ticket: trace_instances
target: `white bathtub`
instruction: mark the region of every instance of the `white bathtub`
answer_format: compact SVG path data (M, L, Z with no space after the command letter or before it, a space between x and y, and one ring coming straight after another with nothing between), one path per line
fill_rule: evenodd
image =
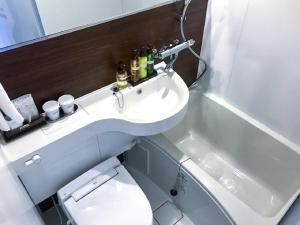
M148 198L155 215L162 204L167 201L172 202L181 213L183 218L178 220L171 211L165 210L164 215L169 219L161 222L162 225L170 224L183 225L233 225L234 223L228 214L215 198L208 193L205 188L201 188L198 181L186 170L179 165L189 159L171 143L161 135L157 135L153 137L141 138L137 139L137 144L131 150L126 153L125 159L125 165L136 181L145 193ZM178 193L175 195L171 195L170 190L175 189ZM145 179L139 179L144 176L153 182L145 182ZM160 192L151 183L156 184Z
M299 195L300 187L300 152L299 147L252 118L212 94L203 95L198 88L193 88L190 93L189 110L184 120L172 130L164 134L180 151L187 155L190 159L183 163L184 167L215 196L229 213L238 225L250 224L260 225L277 224L295 199Z

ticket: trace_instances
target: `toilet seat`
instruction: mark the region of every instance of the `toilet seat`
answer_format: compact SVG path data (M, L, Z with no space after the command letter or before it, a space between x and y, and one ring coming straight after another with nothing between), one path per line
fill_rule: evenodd
M109 160L104 162L105 166L102 163L79 177L67 185L58 192L59 201L70 220L75 225L152 225L152 211L148 200L143 192L135 181L124 167L115 157Z

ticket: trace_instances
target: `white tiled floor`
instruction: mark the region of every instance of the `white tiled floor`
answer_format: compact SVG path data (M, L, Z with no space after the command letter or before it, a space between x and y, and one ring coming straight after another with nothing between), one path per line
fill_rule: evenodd
M140 186L146 195L150 203L152 210L154 211L164 203L168 201L172 201L168 196L168 195L163 192L160 188L149 179L137 170L131 168L127 168L136 181Z
M173 203L166 193L162 191L159 187L148 178L144 175L138 171L132 168L127 168L136 181L142 189L146 195L149 201L153 211L154 219L154 225L195 225L189 219L189 218L182 213Z
M171 202L168 201L166 202L156 210L153 213L153 215L155 219L159 224L166 225L173 225L175 224L183 218L183 215L181 211Z

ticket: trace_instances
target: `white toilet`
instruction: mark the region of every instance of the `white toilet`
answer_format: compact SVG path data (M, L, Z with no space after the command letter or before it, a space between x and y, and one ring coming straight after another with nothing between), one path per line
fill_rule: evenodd
M61 205L70 222L74 225L152 225L153 221L153 217L151 207L146 196L138 185L128 172L116 157L113 157L103 162L80 176L62 188L58 192L58 198Z

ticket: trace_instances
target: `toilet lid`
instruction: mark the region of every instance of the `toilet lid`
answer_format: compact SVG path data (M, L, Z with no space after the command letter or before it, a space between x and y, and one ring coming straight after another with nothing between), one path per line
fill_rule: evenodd
M106 181L99 187L93 190L88 194L81 198L79 198L72 196L64 202L64 207L77 225L152 225L152 211L148 200L143 192L138 185L122 165L115 169L117 173L110 179Z

